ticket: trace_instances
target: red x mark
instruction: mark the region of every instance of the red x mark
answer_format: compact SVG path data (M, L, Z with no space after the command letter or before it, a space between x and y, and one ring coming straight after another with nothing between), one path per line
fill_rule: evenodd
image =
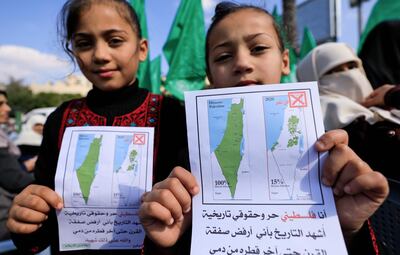
M134 134L133 144L134 142L134 144L143 145L145 144L145 134Z
M307 107L307 103L305 90L301 92L288 92L289 102L289 107L293 108L306 107Z

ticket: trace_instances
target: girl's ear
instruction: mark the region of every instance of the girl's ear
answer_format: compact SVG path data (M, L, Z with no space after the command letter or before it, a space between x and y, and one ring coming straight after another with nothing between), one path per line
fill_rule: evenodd
M206 80L210 86L213 86L213 81L212 80L211 75L208 68L206 68Z
M145 39L141 39L139 43L139 60L141 61L145 61L147 57L148 51L148 41Z
M205 81L206 87L205 85L205 89L209 89L216 88L213 84L211 79L209 75L207 74Z
M282 75L286 75L290 74L290 61L288 48L287 50L286 48L282 54L282 65L281 69Z

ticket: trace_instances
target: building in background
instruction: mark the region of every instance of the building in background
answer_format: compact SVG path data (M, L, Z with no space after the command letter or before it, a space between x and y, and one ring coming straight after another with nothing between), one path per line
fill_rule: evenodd
M297 6L297 29L298 39L299 45L302 41L302 39L304 28L308 28L312 33L318 44L323 43L329 41L337 41L338 36L340 36L341 16L341 0L309 0L305 1Z
M48 82L44 84L33 83L27 87L29 87L33 94L46 93L69 94L79 94L82 96L86 96L87 92L92 88L92 84L82 75L69 75L66 79L54 82Z

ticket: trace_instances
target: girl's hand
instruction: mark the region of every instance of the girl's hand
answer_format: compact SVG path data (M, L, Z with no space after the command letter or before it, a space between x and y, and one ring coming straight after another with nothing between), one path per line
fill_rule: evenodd
M11 232L19 234L28 234L36 231L48 217L49 212L52 207L59 210L62 209L63 205L62 200L55 191L45 186L37 185L28 185L21 193L15 197L9 212L9 217L7 221L7 227Z
M148 237L157 244L163 247L168 247L173 246L191 223L191 198L200 191L194 176L188 171L181 167L175 167L167 179L154 185L152 191L144 194L142 198L142 203L139 212L139 217Z
M317 141L315 146L318 152L322 152L329 151L329 155L323 167L322 180L324 184L333 188L336 206L342 230L346 241L351 240L352 236L360 230L364 223L379 207L384 201L388 194L389 190L387 179L381 173L373 171L368 165L356 155L354 151L347 146L348 142L348 138L347 133L343 130L334 130L326 133Z

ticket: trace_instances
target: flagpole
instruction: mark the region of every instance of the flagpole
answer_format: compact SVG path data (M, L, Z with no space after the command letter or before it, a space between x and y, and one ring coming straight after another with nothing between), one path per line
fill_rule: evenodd
M359 38L361 37L362 29L362 2L363 2L362 0L358 0L358 30Z

